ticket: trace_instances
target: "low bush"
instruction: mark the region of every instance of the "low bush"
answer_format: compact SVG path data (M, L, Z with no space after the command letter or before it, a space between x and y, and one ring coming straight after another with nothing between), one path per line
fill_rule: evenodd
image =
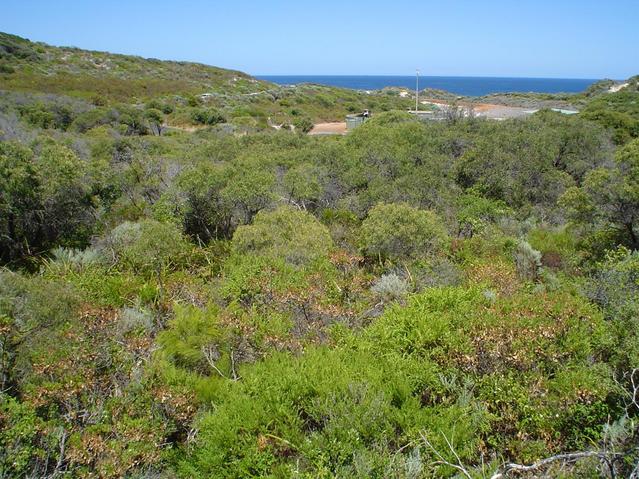
M384 301L391 301L401 299L409 292L410 286L407 281L396 274L391 273L383 275L372 285L371 289L378 297Z
M188 250L188 245L177 228L173 225L152 220L144 220L136 223L126 222L116 227L107 237L104 244L104 252L109 260L116 264L133 269L146 274L153 273L157 274L181 264L184 255Z
M212 109L207 109L199 108L193 110L191 114L191 118L193 122L197 124L208 125L215 125L219 123L225 123L226 119L221 113L216 110Z
M365 255L371 258L387 258L394 261L405 259L414 259L440 254L445 246L447 238L447 233L440 219L431 211L418 210L406 204L379 204L370 210L367 218L363 221L361 229L360 244Z
M528 242L524 241L520 241L518 244L514 254L514 258L517 271L520 277L525 280L531 280L533 281L538 279L541 271L542 263L541 264L542 255L540 252L532 248Z
M309 213L288 207L281 207L271 212L265 210L257 214L252 224L238 227L233 237L233 244L236 251L240 254L253 254L281 258L294 265L306 264L318 257L326 256L332 248L332 241L327 229L315 218Z

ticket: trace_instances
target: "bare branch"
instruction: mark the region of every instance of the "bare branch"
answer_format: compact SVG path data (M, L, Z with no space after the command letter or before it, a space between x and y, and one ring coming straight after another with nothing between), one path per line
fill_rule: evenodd
M231 348L230 355L231 369L232 375L232 379L236 382L239 378L236 371L236 367L233 348L232 350Z
M511 471L526 472L535 471L556 462L568 463L572 463L582 459L595 457L606 462L608 464L610 464L610 457L618 454L606 453L598 451L582 451L584 452L579 452L560 454L548 457L529 465L525 465L512 463L506 464L503 471L503 475ZM493 476L493 478L502 477L501 475Z
M201 347L201 351L208 364L222 377L226 379L230 379L216 366L215 362L221 357L215 345L204 345Z
M639 378L635 379L635 375L639 376L639 369L635 368L630 374L630 378L632 389L630 392L631 396L631 405L634 405L639 412Z
M61 471L65 458L65 450L67 435L66 429L62 428L60 439L60 448L59 455L53 475L54 477Z
M419 433L422 439L426 445L439 459L435 464L440 464L448 466L453 468L459 471L468 479L472 479L472 477L468 471L463 465L459 457L452 447L450 442L442 431L442 435L446 441L449 447L455 456L457 460L457 464L452 463L444 458L423 433Z

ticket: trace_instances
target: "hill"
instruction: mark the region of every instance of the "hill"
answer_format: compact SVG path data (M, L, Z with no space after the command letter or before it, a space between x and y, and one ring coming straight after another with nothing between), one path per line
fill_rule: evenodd
M206 126L227 121L243 128L266 129L270 123L278 125L295 125L303 130L309 129L313 121L342 120L346 114L368 109L382 111L398 108L408 108L410 101L392 92L373 92L368 94L345 89L308 84L293 87L279 86L253 78L245 73L189 62L166 61L65 47L56 47L0 32L0 90L28 93L46 93L82 99L98 106L122 103L136 105L153 100L162 101L170 115L162 121L174 126L199 125ZM197 111L195 107L203 107L210 111Z
M85 50L72 47L55 47L42 43L35 43L17 36L0 32L0 83L0 88L5 89L54 93L70 93L81 96L89 96L97 92L108 97L125 101L133 97L150 97L163 94L178 93L229 92L244 93L262 91L273 85L256 79L244 73L190 62L164 61L133 56Z

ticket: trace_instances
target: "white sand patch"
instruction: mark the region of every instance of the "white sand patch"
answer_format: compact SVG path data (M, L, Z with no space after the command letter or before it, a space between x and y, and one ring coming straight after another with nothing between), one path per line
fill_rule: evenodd
M617 92L626 87L630 84L626 82L627 83L618 84L611 86L608 91L612 93Z

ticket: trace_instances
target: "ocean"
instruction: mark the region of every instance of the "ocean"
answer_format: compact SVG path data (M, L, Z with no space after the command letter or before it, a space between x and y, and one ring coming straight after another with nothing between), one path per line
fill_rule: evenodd
M481 96L493 93L514 92L562 93L576 93L584 90L598 80L592 79L527 78L471 77L456 77L420 76L419 81L420 90L427 88L439 89L465 96ZM270 75L255 77L278 84L289 85L303 83L313 83L360 90L375 90L391 86L415 89L415 76L347 76L311 75Z

